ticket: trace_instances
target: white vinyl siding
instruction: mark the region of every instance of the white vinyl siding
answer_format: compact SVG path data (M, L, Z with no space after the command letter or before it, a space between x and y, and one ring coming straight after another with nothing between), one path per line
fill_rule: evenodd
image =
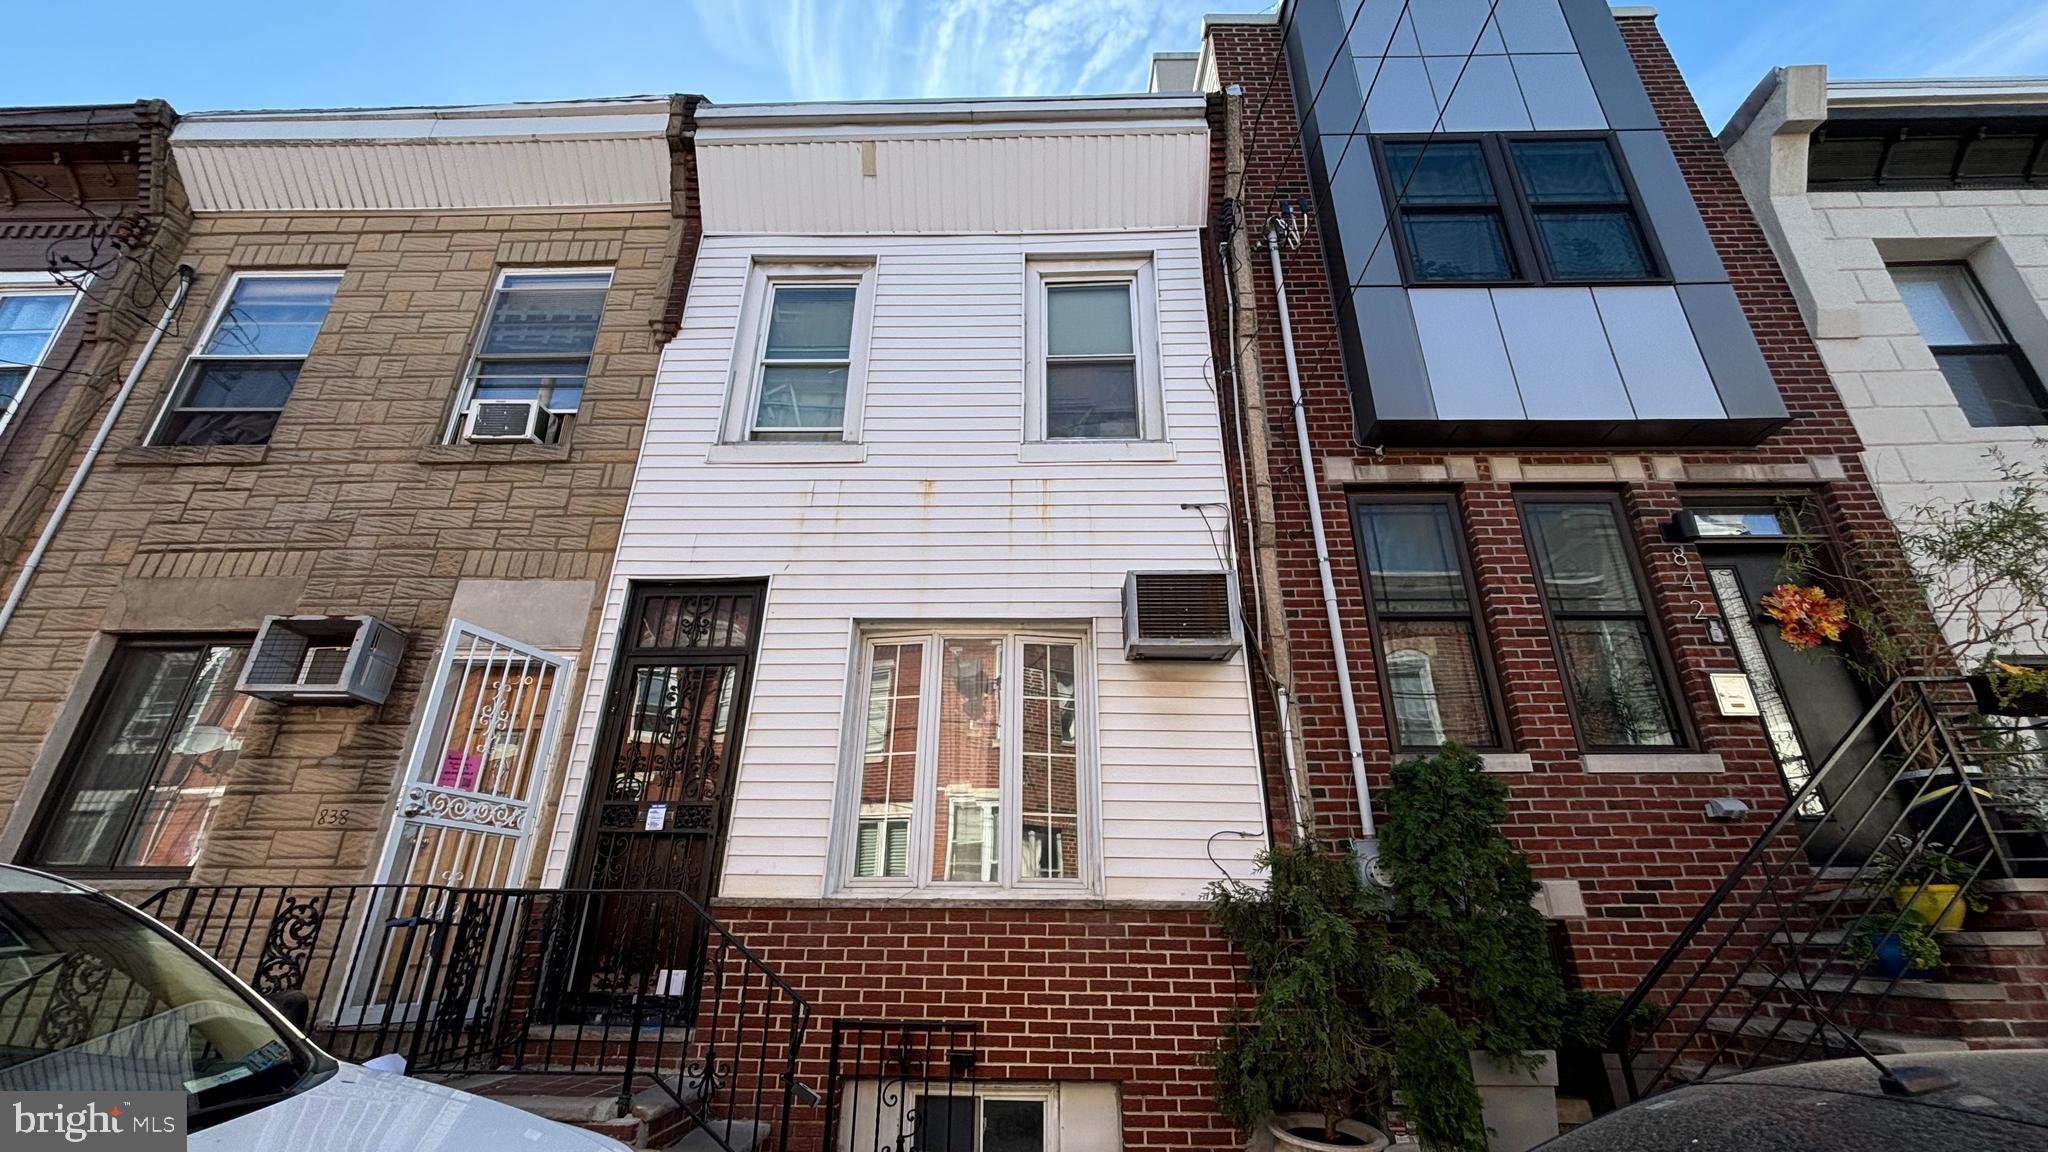
M833 815L848 742L866 738L867 698L847 686L861 675L861 628L940 632L947 624L1078 633L1085 628L1096 686L1089 762L1096 766L1094 890L1109 898L1194 900L1218 874L1206 851L1217 831L1249 833L1214 839L1215 859L1241 877L1264 842L1265 817L1244 656L1217 663L1124 660L1120 592L1128 569L1219 569L1228 542L1223 518L1185 507L1228 500L1218 410L1212 386L1199 238L1193 230L1025 235L707 236L699 253L682 328L664 352L563 799L550 848L550 880L564 874L627 583L636 579L767 578L769 591L719 890L725 897L820 897L861 848L834 834ZM874 292L861 423L865 462L717 461L749 270L775 262L872 261ZM1039 459L1025 431L1026 309L1030 261L1148 253L1156 295L1163 442L1143 458Z

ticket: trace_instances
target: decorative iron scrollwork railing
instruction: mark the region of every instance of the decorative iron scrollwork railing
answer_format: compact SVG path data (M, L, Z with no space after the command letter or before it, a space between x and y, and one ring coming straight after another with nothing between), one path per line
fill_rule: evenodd
M413 1074L529 1073L617 1078L620 1116L641 1087L656 1086L727 1150L786 1149L791 1106L816 1097L795 1082L797 1063L810 1022L810 1004L688 895L670 890L520 889L387 884L183 886L160 891L141 907L268 995L297 990L309 997L312 1039L345 1060L401 1053Z
M973 1021L842 1019L833 1020L827 1078L825 1146L847 1152L951 1152L979 1147L976 1124L979 1024Z

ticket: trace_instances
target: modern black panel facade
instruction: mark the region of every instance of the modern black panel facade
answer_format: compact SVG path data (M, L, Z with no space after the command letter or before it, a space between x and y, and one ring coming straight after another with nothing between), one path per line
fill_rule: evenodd
M1787 413L1611 13L1599 0L1450 0L1290 0L1285 9L1286 49L1345 351L1360 444L1423 446L1632 446L1752 444L1783 424Z

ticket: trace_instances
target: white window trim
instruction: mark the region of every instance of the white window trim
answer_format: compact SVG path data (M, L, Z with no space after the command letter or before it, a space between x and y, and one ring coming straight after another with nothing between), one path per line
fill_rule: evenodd
M840 784L836 803L827 891L843 895L987 900L1008 898L1087 897L1100 893L1099 747L1096 720L1099 711L1091 632L1079 625L971 623L881 627L856 630L842 726ZM858 846L859 796L865 753L868 699L876 646L918 641L924 645L922 684L937 685L943 669L943 641L950 639L1003 639L1003 713L1000 736L1004 759L997 803L1002 814L1000 876L995 882L932 881L932 821L937 792L938 707L921 699L908 877L855 877ZM1022 755L1021 647L1031 643L1070 645L1076 650L1076 733L1077 773L1076 880L1024 879L1016 876L1022 844L1021 775L1012 757Z
M1030 258L1026 263L1024 355L1025 365L1025 420L1023 441L1028 445L1055 446L1075 454L1065 458L1092 458L1094 454L1073 446L1094 446L1109 458L1125 458L1129 445L1168 441L1161 382L1156 279L1152 253L1060 258ZM1132 328L1138 395L1139 435L1132 439L1047 438L1046 429L1047 290L1050 286L1120 281L1132 284Z
M0 433L5 431L46 365L47 360L76 316L85 293L93 278L89 273L76 280L55 272L26 272L0 271L0 296L69 295L70 301L50 338L27 369L20 386L13 394L0 402ZM9 368L21 366L9 364Z
M443 444L460 444L467 414L472 403L483 343L488 331L497 296L503 290L507 276L592 275L602 273L606 278L606 299L600 309L599 336L603 333L603 308L609 306L609 292L615 279L615 268L611 266L583 266L579 267L501 267L484 299L470 343L470 350L461 376L454 407L443 435ZM588 363L596 355L595 351L586 356L586 392Z
M985 1152L983 1145L986 1125L985 1103L992 1100L1038 1103L1043 1109L1043 1152L1060 1152L1062 1131L1060 1124L1060 1085L1050 1083L980 1081L969 1092L953 1095L953 1099L964 1099L973 1101L973 1152ZM944 1100L948 1095L941 1084L933 1084L930 1091L918 1092L914 1084L908 1086L905 1107L915 1107L920 1095Z
M755 260L750 267L728 372L727 399L719 439L720 449L708 462L794 462L814 457L833 462L857 462L847 446L860 445L875 294L876 262L872 257L829 261ZM850 285L856 288L841 439L821 441L780 440L756 441L752 439L759 398L761 364L767 345L769 304L776 285Z
M286 360L294 357L273 355L259 356L207 355L202 350L207 346L241 283L246 280L269 279L306 279L333 278L338 281L345 277L344 269L239 270L230 274L209 309L206 320L175 373L142 442L146 445L160 446L159 439L164 423L181 404L181 399L190 381L196 360ZM312 356L310 345L308 352L297 358L303 366ZM320 325L323 330L331 314L331 307ZM291 393L296 393L296 378ZM287 406L292 396L286 395Z

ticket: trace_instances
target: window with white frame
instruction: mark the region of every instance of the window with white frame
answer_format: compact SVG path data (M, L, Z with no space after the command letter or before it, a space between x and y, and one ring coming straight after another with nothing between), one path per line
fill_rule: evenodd
M987 1083L965 1094L916 1094L912 1126L915 1147L923 1152L1055 1152L1059 1146L1058 1091Z
M216 307L196 351L188 359L149 442L159 445L250 445L267 443L326 316L341 279L340 273L295 273L243 272L234 276Z
M849 816L849 884L1031 886L1082 883L1082 799L1091 785L1084 738L1089 700L1081 637L953 628L927 633L874 635L866 642L858 705L865 720Z
M1027 328L1031 347L1031 382L1027 399L1028 439L1048 441L1163 440L1163 411L1159 394L1151 267L1149 259L1035 261L1030 265L1031 287Z
M735 383L727 440L763 442L837 442L857 440L871 264L762 264L753 267L735 364Z
M0 428L9 422L31 376L41 366L79 296L73 289L53 283L54 277L37 274L32 279L17 285L8 278L0 278Z
M606 269L530 270L510 269L501 272L464 380L462 396L449 430L449 439L459 438L476 401L532 402L539 411L534 427L546 442L559 442L566 419L579 410L612 273Z

